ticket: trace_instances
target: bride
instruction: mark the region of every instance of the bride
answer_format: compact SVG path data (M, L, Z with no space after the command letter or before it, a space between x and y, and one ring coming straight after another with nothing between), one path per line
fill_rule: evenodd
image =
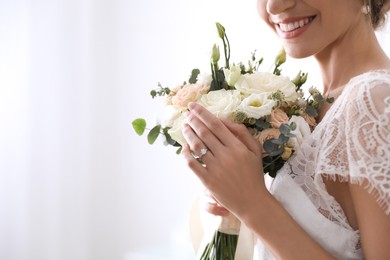
M322 77L324 95L335 98L335 103L323 107L317 119L319 123L310 137L302 145L300 149L281 169L268 190L265 186L261 158L263 153L244 126L219 120L198 104L191 103L187 115L188 122L183 131L188 144L182 151L188 165L208 189L216 202L207 205L207 210L212 214L225 216L231 212L256 235L259 250L257 258L264 259L390 259L389 243L390 239L390 61L379 45L374 32L383 23L390 6L390 0L258 0L258 10L261 17L278 35L288 55L298 59L313 55L318 62ZM204 167L193 157L191 150L203 154Z

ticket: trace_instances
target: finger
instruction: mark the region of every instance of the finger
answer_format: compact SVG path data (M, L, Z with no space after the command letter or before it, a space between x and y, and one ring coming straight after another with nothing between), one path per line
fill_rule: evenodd
M187 142L190 147L191 150L198 156L203 153L202 158L201 157L202 162L206 163L208 157L213 157L212 155L212 151L203 143L188 124L183 125L183 135ZM204 149L207 149L205 154Z
M227 209L221 206L220 206L216 203L206 203L205 206L206 211L214 215L221 216L228 216L230 213Z
M207 199L204 204L206 209L209 208L212 210L219 211L222 213L229 213L229 211L219 203L218 202L210 191L211 190L206 189L204 192L205 195ZM212 213L211 211L210 213Z
M205 196L210 199L214 202L216 202L216 201L213 195L210 191L211 190L206 189L204 192Z
M232 145L232 141L234 140L231 133L221 121L221 120L212 114L206 109L200 105L196 103L190 103L188 107L189 107L190 111L189 115L195 115L211 132L214 136L218 138L220 142L224 145ZM197 135L203 134L202 132L196 134L199 134ZM203 133L206 134L208 133Z
M196 174L201 181L206 187L207 179L207 169L193 157L192 153L188 144L185 144L182 150L182 154L187 162L188 167Z
M220 149L223 145L219 139L214 134L211 129L209 129L199 117L195 114L191 112L186 112L185 115L187 119L188 124L196 135L203 143L208 148L215 154L216 151Z
M197 136L192 128L187 124L186 123L183 127L183 135L191 149L191 150L197 154L200 154L203 149L208 148L206 144L204 144L202 140L200 140L198 136ZM211 150L209 150L209 153L211 153Z
M242 124L238 124L225 119L222 119L222 123L244 144L247 148L258 156L260 157L262 155L262 151L260 148L258 143L254 138L246 127Z

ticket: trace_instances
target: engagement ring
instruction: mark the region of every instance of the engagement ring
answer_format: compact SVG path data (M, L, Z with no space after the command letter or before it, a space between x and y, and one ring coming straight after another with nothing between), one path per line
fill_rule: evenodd
M201 149L201 150L199 155L194 154L194 158L199 161L202 161L202 157L208 152L208 148L205 148Z

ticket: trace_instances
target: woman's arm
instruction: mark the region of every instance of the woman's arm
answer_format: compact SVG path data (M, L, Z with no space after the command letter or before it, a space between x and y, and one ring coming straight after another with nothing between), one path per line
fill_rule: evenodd
M349 184L350 191L352 198L357 218L361 238L361 242L364 253L365 259L390 259L390 216L385 214L384 209L380 207L376 200L377 200L375 192L369 193L366 188L368 183L365 182L360 185L356 184Z

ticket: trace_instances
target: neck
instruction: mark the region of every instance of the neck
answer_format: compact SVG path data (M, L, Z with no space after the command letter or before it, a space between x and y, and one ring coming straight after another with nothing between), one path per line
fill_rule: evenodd
M321 70L324 87L324 93L329 94L341 91L351 78L365 72L372 70L385 68L390 69L390 62L386 55L383 51L378 42L373 29L367 25L360 26L357 26L349 31L330 45L325 49L315 55L315 57L319 64Z

